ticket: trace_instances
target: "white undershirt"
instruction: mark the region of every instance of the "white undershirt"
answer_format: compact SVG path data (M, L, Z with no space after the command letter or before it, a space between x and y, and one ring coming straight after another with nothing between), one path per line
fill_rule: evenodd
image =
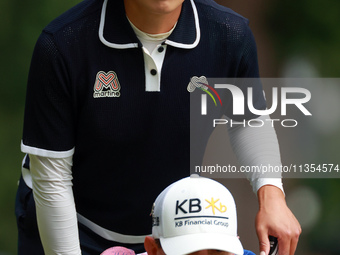
M128 20L135 33L137 37L145 48L146 48L148 53L151 54L153 54L152 53L156 47L162 43L168 38L175 28L177 23L174 26L171 30L165 33L156 34L152 34L146 33L137 28L128 18Z

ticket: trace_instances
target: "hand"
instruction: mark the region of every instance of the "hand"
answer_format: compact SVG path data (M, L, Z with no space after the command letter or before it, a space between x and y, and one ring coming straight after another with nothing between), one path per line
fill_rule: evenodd
M279 255L294 255L301 232L301 228L299 223L286 204L283 192L277 187L269 185L265 185L258 190L259 210L256 217L256 231L259 239L260 247L260 255L268 255L270 249L269 236L270 235L278 238Z

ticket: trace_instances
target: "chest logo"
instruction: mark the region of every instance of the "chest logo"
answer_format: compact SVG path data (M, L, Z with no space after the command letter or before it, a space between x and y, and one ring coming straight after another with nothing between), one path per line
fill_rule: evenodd
M205 92L213 99L215 106L217 106L216 100L211 92L209 92L209 89L216 95L221 105L223 104L219 95L214 88L209 85L208 84L207 78L204 76L199 77L195 76L193 76L190 81L187 87L187 89L190 93L194 91L195 91L196 88L200 89Z
M113 71L109 71L108 73L102 72L104 71L99 71L96 76L96 80L94 86L94 92L93 97L95 98L110 97L120 97L120 86L116 73Z

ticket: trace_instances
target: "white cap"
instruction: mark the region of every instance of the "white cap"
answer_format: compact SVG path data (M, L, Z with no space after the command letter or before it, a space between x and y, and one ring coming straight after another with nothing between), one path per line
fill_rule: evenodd
M202 250L211 249L226 251L238 255L243 255L243 247L237 236L237 218L235 202L229 190L216 181L196 175L179 180L168 187L157 197L152 211L153 221L152 235L155 239L159 239L164 252L168 255L183 255Z

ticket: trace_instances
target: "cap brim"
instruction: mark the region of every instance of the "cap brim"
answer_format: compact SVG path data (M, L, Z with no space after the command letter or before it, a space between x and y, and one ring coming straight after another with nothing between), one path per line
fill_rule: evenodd
M240 240L236 237L219 233L200 233L196 234L192 234L186 235L167 238L160 237L160 240L163 251L168 255L183 255L198 251L211 249L229 252L238 255L243 255L243 248Z

